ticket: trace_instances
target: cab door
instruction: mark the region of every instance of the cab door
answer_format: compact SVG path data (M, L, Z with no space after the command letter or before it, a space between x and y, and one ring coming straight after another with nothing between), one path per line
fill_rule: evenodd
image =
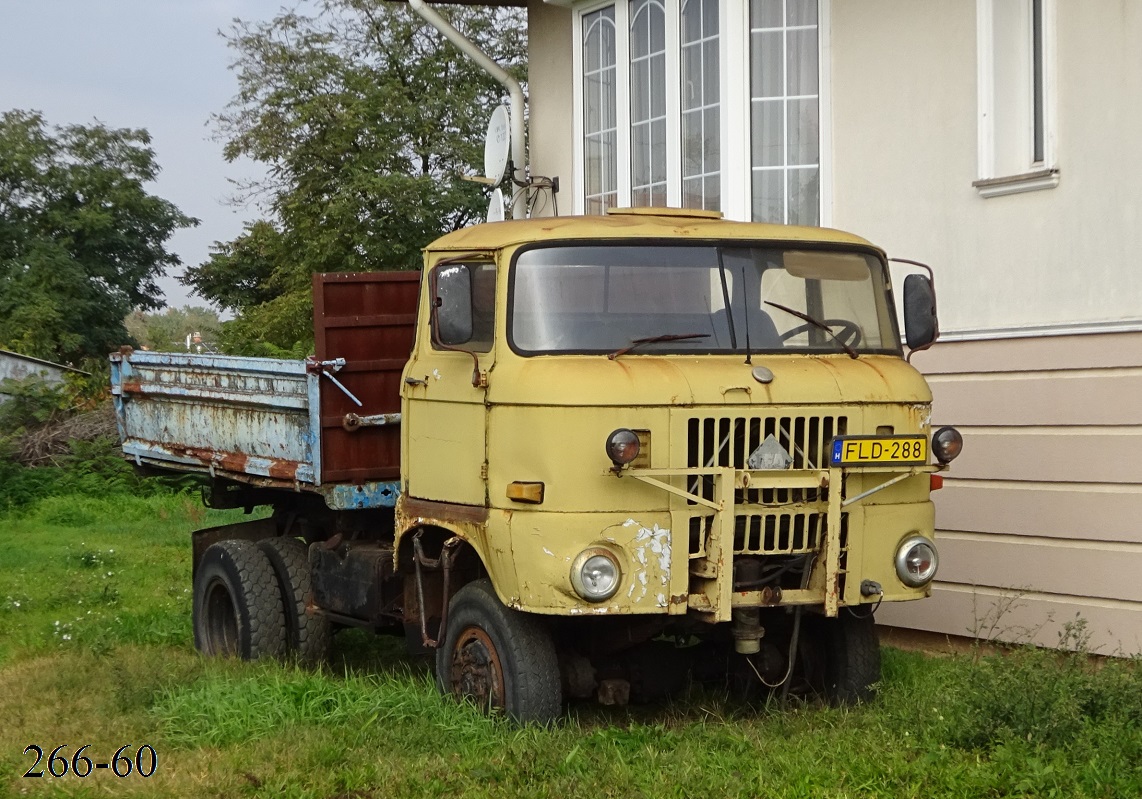
M495 354L494 321L497 270L493 262L478 259L461 261L445 258L429 265L422 300L416 347L404 374L402 425L406 438L403 450L403 468L409 497L465 505L486 506L486 389Z

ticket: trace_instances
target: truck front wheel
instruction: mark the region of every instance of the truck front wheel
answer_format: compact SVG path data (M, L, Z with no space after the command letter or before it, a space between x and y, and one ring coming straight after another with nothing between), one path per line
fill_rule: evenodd
M437 685L441 692L463 701L471 701L486 712L501 711L518 723L550 724L560 715L562 708L561 682L557 658L550 634L538 619L508 608L500 602L488 580L483 578L463 586L451 599L444 638L436 654Z
M194 583L193 622L195 646L204 655L238 657L248 660L281 655L285 647L285 626L281 592L272 566L266 555L253 542L242 540L224 540L209 547L203 555Z
M808 619L809 646L814 650L812 660L816 661L815 667L809 670L817 674L810 679L832 705L849 705L872 700L875 695L875 684L881 679L881 661L878 635L872 615L856 616L847 609L843 609L838 617L829 619L822 618Z

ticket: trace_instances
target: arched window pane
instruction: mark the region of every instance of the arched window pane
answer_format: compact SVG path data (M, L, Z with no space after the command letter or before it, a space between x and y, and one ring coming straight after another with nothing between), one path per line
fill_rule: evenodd
M682 174L683 206L716 210L720 209L721 142L720 137L720 66L718 0L683 0L680 19L681 37Z
M600 213L617 203L617 85L615 16L613 7L607 7L583 16L583 92L585 209L587 213Z
M665 110L665 8L660 0L630 0L630 52L631 160L632 206L665 205L666 186Z

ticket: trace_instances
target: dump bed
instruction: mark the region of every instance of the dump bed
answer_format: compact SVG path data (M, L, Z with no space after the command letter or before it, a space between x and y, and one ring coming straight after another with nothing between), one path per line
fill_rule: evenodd
M140 463L261 478L287 485L320 483L321 468L317 429L320 404L317 394L319 373L307 372L305 361L135 351L112 356L112 384L124 453Z
M316 355L306 361L124 350L112 356L112 388L124 455L138 463L178 471L195 471L262 487L318 492L335 508L364 508L395 503L399 474L400 375L413 343L418 275L414 273L358 273L314 275Z

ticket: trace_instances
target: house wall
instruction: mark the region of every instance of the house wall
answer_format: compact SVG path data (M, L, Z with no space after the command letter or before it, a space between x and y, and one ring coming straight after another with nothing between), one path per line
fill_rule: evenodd
M1142 441L1142 271L1133 266L1142 245L1142 189L1122 161L1142 131L1142 105L1127 99L1142 96L1142 5L1111 0L1057 4L1057 147L1060 184L1053 189L983 199L971 184L977 178L976 3L972 0L833 0L834 223L867 236L896 255L926 261L936 268L943 342L913 360L929 376L935 399L933 423L957 425L965 434L965 449L935 501L942 562L932 601L881 608L880 622L954 634L977 634L1056 645L1063 623L1082 617L1099 652L1142 652L1142 469L1135 452Z
M1108 0L1057 3L1058 159L1061 181L1056 189L983 199L971 184L977 177L976 0L834 0L832 25L833 81L834 222L839 228L855 230L900 256L932 261L938 266L942 329L949 334L1024 334L1045 329L1116 327L1142 330L1142 269L1131 268L1142 245L1142 190L1127 163L1142 131L1142 69L1142 4Z
M528 0L529 50L529 160L532 174L560 178L560 192L557 198L561 215L570 214L573 206L572 153L573 108L572 15L570 8L551 5L540 0ZM539 210L540 215L553 215L554 206L548 205Z
M1056 645L1064 623L1083 618L1094 649L1106 653L1142 653L1142 500L1142 461L1135 455L1142 438L1137 399L1142 388L1142 334L1114 333L944 343L913 359L928 376L935 398L933 424L955 424L965 435L965 448L935 498L941 565L932 600L882 608L877 617L882 623L959 635L975 635Z

